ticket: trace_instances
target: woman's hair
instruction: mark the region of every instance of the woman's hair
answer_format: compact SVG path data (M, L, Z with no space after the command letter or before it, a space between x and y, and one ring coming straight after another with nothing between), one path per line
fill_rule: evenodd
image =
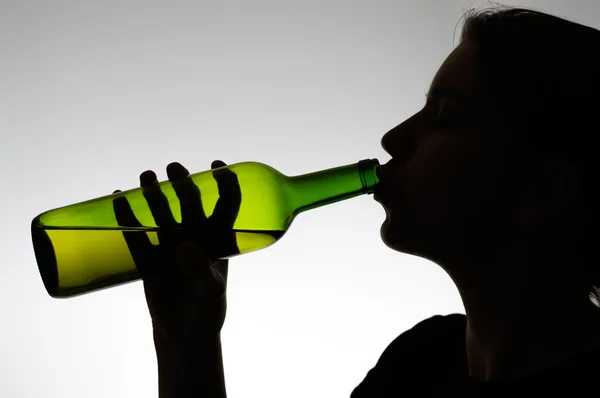
M502 7L496 7L488 9L468 11L462 29L461 40L475 43L483 73L501 100L508 105L511 113L510 121L517 129L532 155L546 159L561 159L569 162L576 168L580 181L582 200L590 204L588 211L593 211L597 197L595 190L598 151L594 145L600 132L599 118L600 112L600 31L557 17L531 10ZM575 256L581 256L580 265L572 263L572 271L586 287L585 293L598 306L600 302L600 265L595 262L594 253L596 216L592 212L582 225L577 226L578 231L565 231L571 224L556 222L555 228L562 229L561 238L566 241L568 237L574 237Z

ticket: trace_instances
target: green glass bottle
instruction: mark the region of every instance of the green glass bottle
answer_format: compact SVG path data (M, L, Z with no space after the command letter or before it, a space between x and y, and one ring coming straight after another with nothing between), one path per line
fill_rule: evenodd
M289 178L267 165L255 162L239 163L191 175L179 182L164 181L151 188L138 188L63 207L45 212L34 218L31 225L33 245L40 273L47 292L53 297L69 297L141 279L145 272L157 272L155 268L165 265L160 256L172 255L172 249L185 239L194 239L214 258L227 258L267 247L281 238L296 216L301 212L368 193L373 193L380 177L380 166L376 158L348 165Z

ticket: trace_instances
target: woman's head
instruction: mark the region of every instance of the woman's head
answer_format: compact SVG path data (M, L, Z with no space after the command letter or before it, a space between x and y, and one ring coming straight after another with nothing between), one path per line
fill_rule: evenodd
M382 229L382 239L394 249L428 258L442 265L453 278L476 272L499 273L500 269L475 269L479 265L493 263L513 247L519 247L520 255L537 256L536 248L546 248L569 259L569 267L553 271L580 285L584 293L600 280L600 269L591 263L590 250L593 246L595 217L592 213L595 196L595 134L600 132L596 124L596 110L600 108L600 32L550 15L522 9L496 9L467 13L459 46L450 54L435 76L424 109L387 133L381 143L393 158L384 168L385 180L379 197L388 215ZM537 274L542 269L522 271Z

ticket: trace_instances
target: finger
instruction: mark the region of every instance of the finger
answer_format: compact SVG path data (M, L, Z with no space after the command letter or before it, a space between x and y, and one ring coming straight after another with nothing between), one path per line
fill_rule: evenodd
M172 183L173 188L180 202L182 220L182 224L198 226L203 224L207 220L202 203L200 190L189 176L189 172L183 166L175 162L167 165L167 172L169 179Z
M122 233L131 254L134 260L136 267L142 276L147 271L144 267L145 263L144 259L139 257L139 254L148 255L151 243L147 234L143 231L130 231L124 230ZM142 226L136 217L126 197L121 195L113 200L113 208L118 225L122 227L132 227L134 228ZM133 255L138 253L138 256Z
M225 290L225 283L223 278L213 269L213 265L205 254L197 245L190 241L186 241L180 245L177 250L176 261L181 271L192 278L196 286L203 294L207 294L214 297L224 294Z
M232 171L226 168L213 171L213 175L217 183L219 191L219 198L215 206L212 217L216 217L214 219L219 225L232 229L239 212L242 198L241 190L237 175Z
M171 162L167 167L167 174L169 181L177 181L182 180L189 175L189 171L183 166L179 163L177 162Z
M113 200L113 208L118 225L122 227L143 227L139 221L136 217L128 201L126 196L119 196ZM114 192L117 193L117 191Z
M157 177L153 170L147 170L140 175L140 183L141 187L144 187L158 183Z
M211 169L214 169L226 166L226 165L223 161L219 160L214 160L211 164Z
M157 226L162 227L167 227L174 226L176 223L171 210L170 205L166 197L162 191L157 179L156 175L153 171L149 170L140 175L140 183L142 187L142 192L145 199L148 204L154 219Z

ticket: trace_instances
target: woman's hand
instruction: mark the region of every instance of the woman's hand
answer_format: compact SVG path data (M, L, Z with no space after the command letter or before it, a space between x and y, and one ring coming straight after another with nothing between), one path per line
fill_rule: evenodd
M177 347L184 347L193 340L218 336L223 325L226 312L226 288L228 260L218 260L219 256L239 252L233 227L241 202L241 193L236 174L227 169L220 169L213 172L219 188L219 198L212 215L206 218L202 204L201 193L189 176L189 172L179 163L170 163L167 168L167 173L181 204L182 221L178 224L174 219L169 204L160 189L155 172L150 170L140 174L140 182L145 197L158 227L158 246L152 243L145 232L125 231L124 235L139 272L143 279L145 294L153 324L155 344ZM119 225L134 227L139 224L125 197L119 197L113 202ZM211 167L215 169L226 165L220 161L214 161Z

